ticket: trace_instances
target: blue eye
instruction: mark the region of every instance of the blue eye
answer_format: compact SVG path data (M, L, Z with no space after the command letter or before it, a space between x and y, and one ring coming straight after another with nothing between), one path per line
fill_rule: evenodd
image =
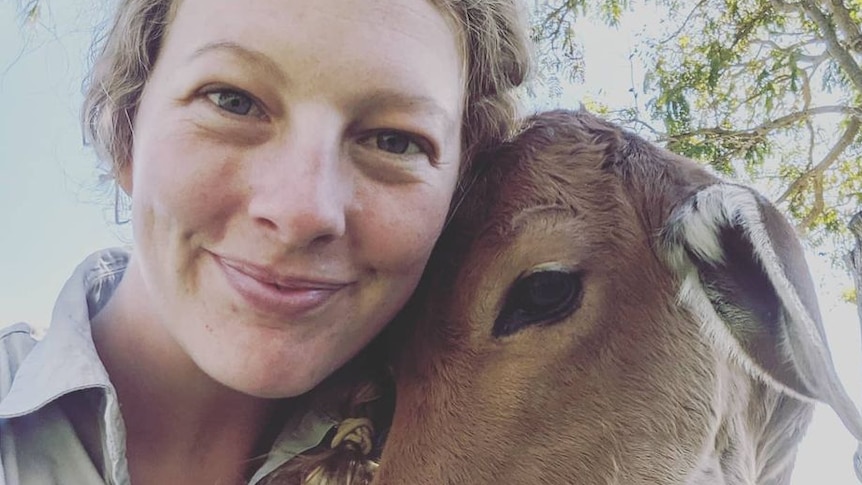
M221 109L237 115L245 116L249 115L256 106L254 101L249 96L239 92L230 90L221 90L211 92L206 95L209 100Z
M376 145L377 148L386 152L399 155L410 155L425 152L410 136L396 132L382 132L375 135Z

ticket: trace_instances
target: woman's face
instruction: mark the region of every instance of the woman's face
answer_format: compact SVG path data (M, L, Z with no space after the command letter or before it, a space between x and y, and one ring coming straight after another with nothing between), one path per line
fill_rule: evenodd
M132 196L135 252L130 270L141 281L140 296L161 326L206 374L229 387L260 397L287 397L307 391L357 353L387 324L413 291L444 222L459 171L464 75L456 31L435 7L423 0L182 0L146 86L134 122L134 146L130 168L121 174L121 183Z

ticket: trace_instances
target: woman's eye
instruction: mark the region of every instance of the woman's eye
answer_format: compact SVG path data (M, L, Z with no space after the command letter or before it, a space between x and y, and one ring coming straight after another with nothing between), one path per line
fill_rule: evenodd
M221 109L237 115L244 116L251 114L257 114L252 111L260 111L255 102L250 96L239 92L230 90L220 90L205 94L210 101Z
M396 132L382 132L375 135L375 142L378 149L394 154L401 155L410 155L424 153L424 150L409 136L405 134Z

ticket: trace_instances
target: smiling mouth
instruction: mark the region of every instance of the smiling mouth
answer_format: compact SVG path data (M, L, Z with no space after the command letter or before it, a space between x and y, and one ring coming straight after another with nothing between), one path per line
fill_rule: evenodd
M308 314L324 306L343 290L354 283L312 278L298 278L279 276L260 268L215 256L217 262L230 286L236 291L249 306L262 313L278 315L283 318L297 318Z

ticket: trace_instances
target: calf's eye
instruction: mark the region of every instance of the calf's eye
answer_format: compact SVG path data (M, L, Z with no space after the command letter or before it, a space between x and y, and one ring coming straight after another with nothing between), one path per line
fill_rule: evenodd
M508 291L502 309L495 322L492 332L495 338L513 334L527 326L540 324L545 325L555 323L569 316L580 305L582 290L581 273L562 270L543 270L530 273L519 278Z

